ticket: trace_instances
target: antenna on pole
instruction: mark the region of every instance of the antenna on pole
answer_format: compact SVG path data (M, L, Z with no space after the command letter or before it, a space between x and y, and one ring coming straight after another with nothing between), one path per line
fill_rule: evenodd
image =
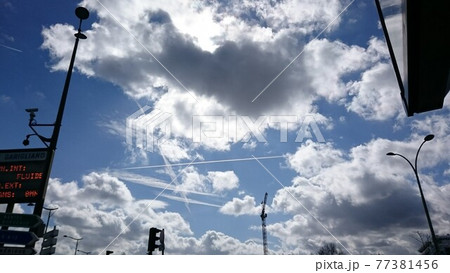
M267 200L267 192L266 192L264 197L264 201L262 203L262 211L260 216L262 221L262 227L263 243L264 255L268 255L267 235L266 226L266 222L265 220L267 216L267 213L265 213L265 208Z

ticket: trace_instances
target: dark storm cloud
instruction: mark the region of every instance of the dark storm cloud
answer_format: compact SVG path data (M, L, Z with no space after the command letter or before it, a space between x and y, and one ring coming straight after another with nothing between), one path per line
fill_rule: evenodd
M314 2L273 3L259 2L246 2L243 7L237 2L231 1L226 3L211 2L189 6L189 12L201 18L207 17L209 25L204 26L207 38L202 35L202 28L195 24L195 31L187 32L179 22L189 22L185 15L173 10L171 6L158 5L172 13L157 7L141 6L137 9L123 10L120 3L110 3L110 15L95 2L89 3L98 9L98 19L87 32L89 38L80 50L77 67L86 74L105 79L118 85L130 96L136 98L148 97L151 103L158 103L165 91L176 90L205 98L213 98L222 106L239 115L248 115L255 118L261 115L276 114L302 115L316 111L314 103L324 97L331 102L344 98L348 92L343 76L350 74L356 75L380 60L380 44L373 38L368 44L368 49L310 36L327 29L329 22L339 23L339 13L343 8L340 1L331 1L328 6ZM68 54L57 45L62 43L60 36L65 31L62 26L43 30L45 43L43 47L49 49L57 62L55 69L66 67L58 63ZM355 95L364 83L353 87ZM208 48L204 46L205 41L211 42ZM356 102L352 109L360 110ZM293 7L299 8L299 12L292 12ZM65 41L64 46L71 44Z
M159 56L161 61L189 88L196 90L198 94L203 94L214 97L220 102L230 106L237 112L242 115L254 114L258 115L267 112L282 105L286 105L290 97L297 97L293 92L303 92L306 101L310 100L312 95L304 92L306 84L298 71L289 71L278 79L255 103L251 102L264 88L284 67L290 60L283 58L278 54L266 51L254 44L248 43L239 45L234 42L228 42L216 49L215 53L204 52L190 42L183 39L165 41L163 54ZM297 77L292 76L293 72Z
M338 205L334 201L328 205L321 206L316 210L319 218L324 220L324 223L330 222L339 223L333 227L332 232L336 235L343 235L347 234L356 235L366 232L376 231L382 233L393 228L403 228L404 230L415 229L420 230L427 227L422 205L420 201L420 197L411 189L393 191L387 198L380 199L366 204L355 206L349 202L345 201Z
M213 53L203 50L194 44L191 37L179 33L171 22L170 17L166 12L160 11L153 12L148 11L149 23L136 26L138 33L143 33L157 29L163 34L157 42L154 36L141 36L145 40L141 43L151 49L154 43L158 44L161 50L152 54L162 64L189 90L195 90L195 94L215 97L219 102L229 106L241 115L253 114L258 115L284 105L288 105L291 97L297 97L301 92L303 101L308 105L313 97L306 79L303 75L301 66L294 65L290 68L253 104L252 101L274 78L291 60L279 51L288 45L281 41L272 44L270 49L263 49L260 45L248 41L240 43L229 41L218 47ZM92 64L97 75L130 89L134 86L146 83L151 86L150 77L160 77L172 82L173 86L183 89L175 78L170 76L164 68L145 51L130 51L124 56L112 56L95 60Z

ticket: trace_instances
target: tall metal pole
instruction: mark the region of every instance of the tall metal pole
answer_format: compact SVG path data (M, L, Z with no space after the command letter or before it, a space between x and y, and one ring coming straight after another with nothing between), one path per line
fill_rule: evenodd
M267 238L266 223L267 213L265 212L265 208L267 200L267 192L266 192L264 197L264 201L262 203L262 211L260 216L262 221L262 226L263 244L263 251L264 255L268 255L268 249Z
M43 209L48 210L48 214L46 226L45 227L44 234L46 234L48 229L50 219L52 212L53 211L58 209L58 207L54 208L49 208L43 207ZM41 254L43 249L43 244L41 244Z
M400 154L391 152L387 153L388 156L398 156L406 160L409 164L413 170L415 175L421 197L421 200L423 205L427 220L431 235L433 243L435 248L436 254L439 254L439 247L433 226L431 220L428 208L422 189L421 184L418 173L417 166L418 156L421 149L425 142L432 140L435 136L431 134L425 137L424 140L419 147L416 154L415 159L415 163L414 165L404 156Z
M79 24L78 31L74 36L76 37L71 59L67 74L59 107L54 127L53 133L51 139L50 148L55 151L57 143L63 116L65 106L69 87L73 68L77 50L79 39L86 39L87 37L81 32L81 28L82 20L89 18L89 13L86 9L82 7L78 7L75 11L76 15L80 20Z
M80 238L75 238L71 236L67 235L62 236L68 238L69 238L76 241L76 245L74 255L77 255L78 249L78 247L79 241L83 239L82 237Z
M48 228L49 224L49 222L52 212L53 211L58 209L58 207L54 208L48 208L44 207L42 208L49 211L47 219L47 221L44 233L47 233Z
M87 9L83 7L79 7L75 9L76 16L80 19L79 23L78 32L73 35L76 37L74 47L71 58L61 98L55 123L54 124L54 128L50 142L49 150L52 154L56 149L57 143L60 131L65 106L71 78L73 68L77 50L79 39L86 39L87 37L81 32L81 28L82 20L89 18L89 13ZM36 203L35 208L33 214L41 216L44 202L44 198Z
M76 240L76 244L75 251L74 255L77 255L78 246L79 240Z

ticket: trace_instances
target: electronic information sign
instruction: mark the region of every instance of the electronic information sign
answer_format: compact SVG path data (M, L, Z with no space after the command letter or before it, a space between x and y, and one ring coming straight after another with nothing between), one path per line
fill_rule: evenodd
M53 154L50 149L43 148L45 149L32 149L4 150L0 151L0 203L35 203L44 198L47 184L50 166Z

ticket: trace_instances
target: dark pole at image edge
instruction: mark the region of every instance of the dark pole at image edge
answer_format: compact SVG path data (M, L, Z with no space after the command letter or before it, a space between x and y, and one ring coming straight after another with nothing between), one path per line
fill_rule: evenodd
M54 129L50 140L49 153L52 158L56 148L58 139L64 111L68 93L71 77L77 50L79 39L86 39L87 37L81 32L81 28L82 20L89 18L89 13L87 9L83 7L76 7L75 12L76 16L80 19L78 28L78 32L74 34L76 38L65 82L58 111L56 120L54 124ZM43 208L45 198L43 198L36 203L33 214L41 216ZM42 192L45 193L48 183L49 176L43 186ZM50 173L52 163L50 161L50 165L48 171Z
M403 79L402 78L394 52L394 50L388 31L386 24L385 19L383 16L382 8L380 2L380 0L375 0L375 3L377 8L377 12L379 16L380 23L383 30L384 36L390 56L394 71L400 91L401 97L403 104L408 116L411 116L412 114L411 110L408 108L408 104L405 98L405 88L401 79Z

